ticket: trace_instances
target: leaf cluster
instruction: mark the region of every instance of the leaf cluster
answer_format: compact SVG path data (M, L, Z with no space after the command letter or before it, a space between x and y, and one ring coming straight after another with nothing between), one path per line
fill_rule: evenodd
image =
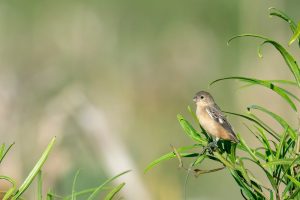
M165 160L176 158L180 160L186 158L194 158L188 170L192 169L197 175L214 172L226 168L239 187L243 198L249 200L283 200L300 199L300 167L299 146L300 142L299 131L299 127L292 127L289 122L279 115L262 106L256 105L251 105L247 107L247 112L243 114L230 112L224 113L238 117L246 121L245 125L250 133L257 139L259 146L255 147L249 146L239 133L237 138L241 141L237 144L224 141L218 142L218 149L213 152L206 151L207 144L211 142L211 138L200 125L194 112L188 107L189 112L199 126L198 130L191 125L181 114L177 116L180 124L184 131L195 143L194 145L182 147L162 156L149 164L145 171ZM260 86L272 91L284 100L294 113L299 116L297 105L300 101L300 99L286 88L286 86L294 86L300 89L300 70L298 64L294 58L283 45L276 41L267 37L253 34L241 34L230 39L228 43L237 38L244 37L248 37L257 38L262 41L258 48L258 55L262 58L262 48L265 44L269 44L275 48L280 54L286 63L287 67L294 77L294 80L262 80L254 78L235 76L223 78L213 81L210 85L226 80L237 80L246 84L246 86ZM300 48L300 25L295 23L291 18L281 11L274 8L270 8L270 15L278 17L288 23L293 34L289 42L290 45L297 40ZM277 131L265 122L265 120L257 115L257 113L263 113L274 119L279 124L282 129ZM209 160L219 163L222 167L216 169L206 170L199 169L204 160ZM259 177L254 173L253 166L260 170L266 176L267 183L261 181Z
M106 192L104 200L112 200L119 192L125 185L125 183L122 183L115 187L108 186L108 184L117 178L129 172L130 171L126 171L121 173L107 180L103 183L96 187L78 191L75 190L76 181L79 174L79 170L76 174L73 182L72 191L71 195L64 196L58 195L50 191L45 195L44 199L42 190L43 186L42 169L43 166L48 157L50 152L55 144L56 138L54 137L50 142L42 154L40 158L30 172L26 178L20 186L17 185L16 181L12 178L4 175L0 175L0 179L9 182L12 186L6 191L0 191L1 198L4 200L11 200L24 199L22 196L31 185L36 178L37 184L37 199L41 200L45 199L50 200L60 199L65 200L76 200L76 198L84 195L88 195L88 200L93 200L98 198L100 192ZM7 148L5 144L0 145L0 165L7 154L14 144L10 144Z

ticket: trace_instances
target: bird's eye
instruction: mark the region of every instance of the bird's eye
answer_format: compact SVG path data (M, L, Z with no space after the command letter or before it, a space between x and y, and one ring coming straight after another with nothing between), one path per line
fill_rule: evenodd
M204 99L204 96L200 96L201 99Z

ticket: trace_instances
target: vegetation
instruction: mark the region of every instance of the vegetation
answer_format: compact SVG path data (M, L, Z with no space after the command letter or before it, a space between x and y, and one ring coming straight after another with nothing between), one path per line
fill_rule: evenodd
M40 158L22 184L18 187L15 180L11 177L0 175L0 179L7 181L11 184L11 188L6 191L1 191L1 198L4 200L12 199L11 200L21 199L25 199L22 197L35 178L37 181L37 188L38 186L37 192L38 191L36 195L38 200L43 200L42 185L43 181L42 176L42 168L44 164L47 159L49 154L55 143L56 139L57 138L53 138L50 142ZM77 197L85 195L88 195L86 199L90 200L97 199L99 195L99 193L105 191L109 191L104 199L107 200L112 200L124 186L125 182L115 187L108 187L107 185L115 179L124 174L130 171L126 171L121 173L107 180L103 183L96 187L87 189L80 191L75 191L76 181L79 174L79 170L75 176L73 183L72 189L72 193L70 195L64 196L57 195L50 191L46 194L46 199L49 200L60 199L69 200L76 200ZM0 148L0 164L1 164L6 155L13 145L13 144L6 148L6 144L2 144Z
M224 112L230 115L237 116L249 122L249 125L245 125L251 134L253 134L259 143L259 147L250 147L242 137L241 134L237 134L240 141L237 145L226 141L219 141L217 150L213 152L209 152L205 150L206 145L212 141L211 137L204 131L190 107L188 109L195 121L201 127L199 132L181 115L177 116L180 123L184 131L195 143L194 145L182 147L177 149L173 148L172 152L166 154L154 161L144 170L147 171L162 161L171 159L178 158L180 162L180 166L183 166L182 162L182 158L194 158L187 171L192 171L197 175L214 172L223 169L227 169L240 188L241 194L245 200L262 200L266 199L275 200L283 200L300 199L300 159L299 155L300 147L299 127L292 127L289 122L279 115L262 106L256 105L251 105L247 107L247 114L242 114L230 112ZM242 82L249 86L257 85L265 88L271 90L285 100L288 105L295 116L299 116L297 108L297 104L300 100L296 95L286 89L287 86L294 86L300 90L300 70L298 64L294 58L283 45L276 41L267 37L253 34L244 34L236 36L229 40L230 43L233 39L244 37L251 37L260 39L263 42L259 45L258 52L259 57L262 57L262 46L269 44L276 48L284 60L288 68L294 77L294 80L261 80L253 78L236 76L219 79L212 82L211 85L226 80L237 80ZM281 11L274 8L270 8L270 15L278 17L288 23L293 33L292 37L289 41L289 45L298 40L298 44L300 48L300 23L297 25L291 18ZM264 113L272 118L282 127L282 131L277 131L263 119L257 116L254 112L260 112ZM203 161L207 159L221 164L221 167L209 170L203 170L199 169ZM253 171L253 164L266 175L268 183L262 183ZM198 154L199 147L202 151Z

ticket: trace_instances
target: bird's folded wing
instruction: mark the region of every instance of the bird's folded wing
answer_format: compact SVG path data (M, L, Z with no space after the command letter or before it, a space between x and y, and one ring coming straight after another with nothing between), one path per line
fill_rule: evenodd
M236 138L236 135L233 130L230 124L217 105L213 107L212 106L208 106L206 109L207 112L210 117L219 124L226 130L230 133Z

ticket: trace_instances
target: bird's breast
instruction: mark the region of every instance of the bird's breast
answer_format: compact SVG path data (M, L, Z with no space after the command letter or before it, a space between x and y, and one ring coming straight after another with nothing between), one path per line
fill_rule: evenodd
M216 121L208 114L205 108L197 108L196 114L199 120L200 124L205 130L208 133L216 137L226 139L230 139L229 136L228 132Z

